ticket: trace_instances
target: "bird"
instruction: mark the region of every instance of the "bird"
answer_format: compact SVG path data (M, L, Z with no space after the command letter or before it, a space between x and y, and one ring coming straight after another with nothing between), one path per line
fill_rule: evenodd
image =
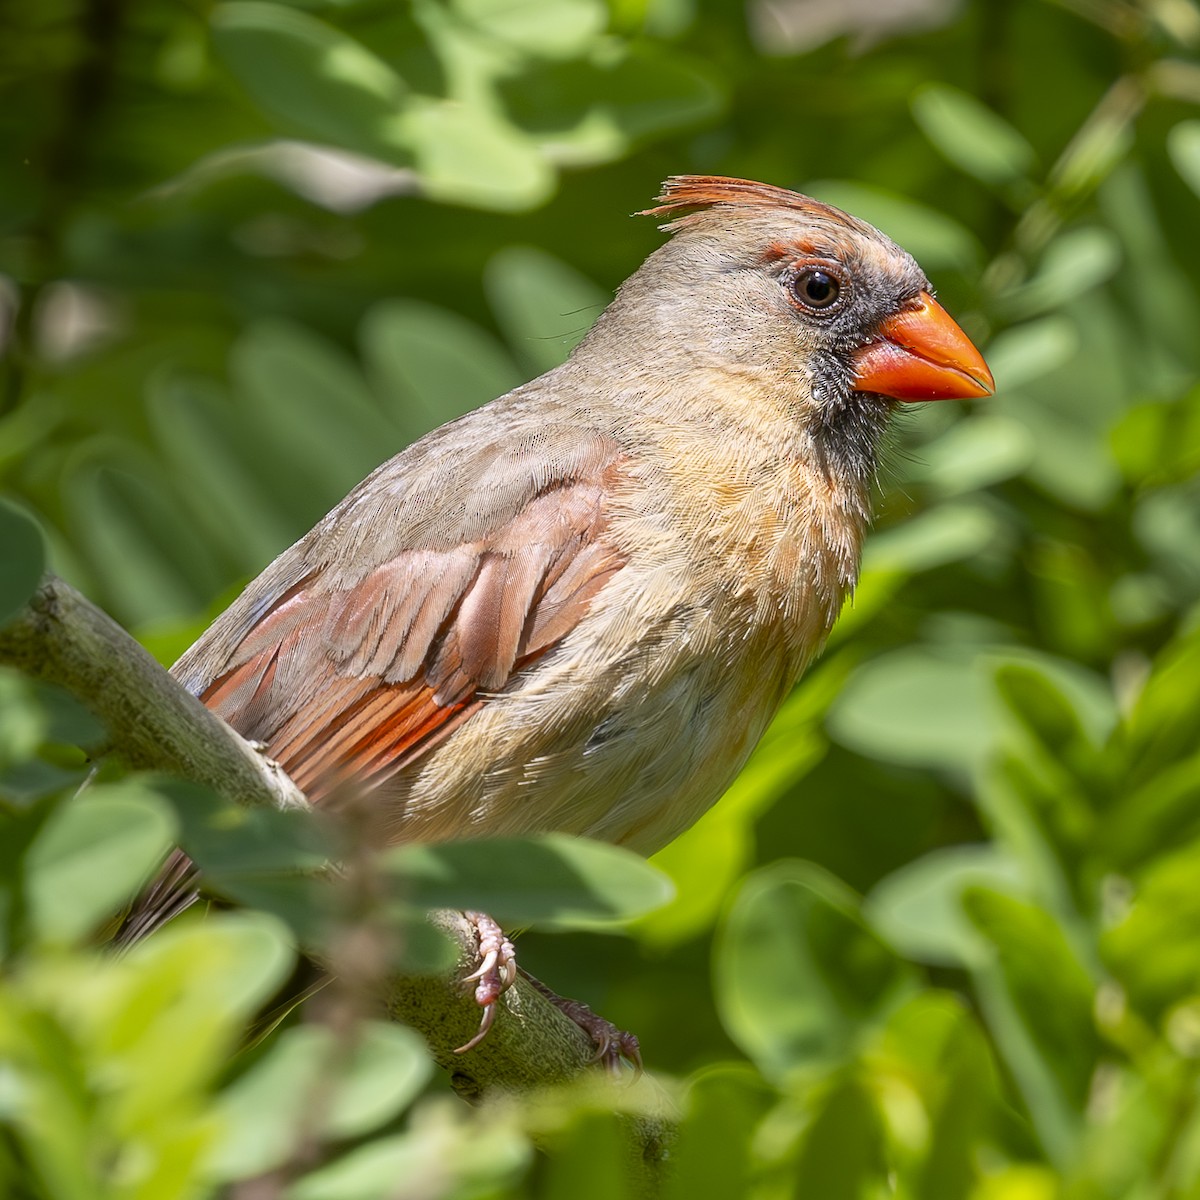
M608 841L649 856L681 834L723 794L828 634L856 581L884 433L901 403L988 396L995 384L982 355L942 306L914 258L870 224L801 193L750 180L704 175L669 177L645 215L664 218L667 238L626 281L564 364L426 435L378 467L309 532L280 554L172 667L175 679L286 770L314 804L335 807L346 794L366 798L383 844L560 832ZM126 921L125 939L140 938L195 897L195 870L181 854ZM483 1034L514 971L511 942L481 913L478 918L481 953L476 992ZM593 1030L600 1052L636 1053L636 1043Z

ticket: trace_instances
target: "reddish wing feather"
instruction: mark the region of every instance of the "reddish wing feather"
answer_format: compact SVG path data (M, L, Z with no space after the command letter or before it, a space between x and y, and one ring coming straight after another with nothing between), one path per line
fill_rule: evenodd
M201 699L244 735L258 739L313 801L349 780L369 789L404 768L443 740L520 669L540 657L575 626L600 588L623 565L619 554L605 541L601 483L589 481L562 486L538 497L488 540L443 551L407 550L344 591L323 591L321 575L312 576L254 625L232 656L233 664L202 692Z

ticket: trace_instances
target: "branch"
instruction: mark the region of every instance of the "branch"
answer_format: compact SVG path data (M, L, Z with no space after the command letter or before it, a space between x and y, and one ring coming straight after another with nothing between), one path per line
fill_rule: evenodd
M207 786L241 805L308 806L307 800L288 776L180 685L150 654L114 621L59 578L47 575L23 612L0 630L0 662L67 689L96 715L109 730L114 750L134 767L167 771ZM523 1093L577 1079L591 1064L592 1048L589 1037L522 978L498 1002L503 1006L486 1040L464 1056L453 1051L471 1038L481 1012L459 980L472 969L479 953L473 928L460 913L439 912L432 919L458 945L460 968L450 975L400 978L388 985L390 1015L420 1031L436 1061L450 1073L454 1088L472 1102L493 1094ZM642 1174L656 1171L667 1135L667 1122L635 1117L635 1135Z
M308 808L308 801L288 776L181 686L125 630L73 588L52 574L46 576L22 613L0 629L0 662L16 667L28 675L61 686L78 698L104 723L120 756L135 768L167 771L208 786L237 804Z

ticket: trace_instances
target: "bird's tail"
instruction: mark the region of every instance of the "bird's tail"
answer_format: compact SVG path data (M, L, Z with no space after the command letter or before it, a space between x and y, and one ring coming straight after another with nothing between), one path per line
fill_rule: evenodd
M137 897L112 939L112 946L119 952L125 951L187 909L199 898L199 870L189 857L177 848L169 856L152 883Z

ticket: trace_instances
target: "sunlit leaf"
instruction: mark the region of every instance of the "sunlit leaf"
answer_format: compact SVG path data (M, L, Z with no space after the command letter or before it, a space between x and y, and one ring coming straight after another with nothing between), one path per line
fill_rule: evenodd
M226 1130L210 1168L218 1178L230 1179L258 1174L282 1165L296 1149L297 1132L303 1127L307 1110L320 1103L325 1112L321 1128L327 1137L342 1139L363 1135L399 1113L414 1099L428 1078L433 1066L418 1034L398 1025L374 1021L359 1026L352 1046L344 1051L334 1030L318 1025L302 1025L285 1030L266 1056L223 1093L216 1112Z
M665 131L695 125L719 111L723 100L720 90L704 68L646 42L622 49L610 42L587 60L539 65L501 89L511 118L534 139L546 156L559 164L580 165L606 161L626 153L633 144Z
M962 896L967 887L982 886L1020 893L1027 887L1023 866L993 844L945 847L911 862L880 881L864 900L863 913L869 924L900 953L912 960L943 966L963 966L978 962L985 949L982 940L962 909Z
M482 105L417 97L411 99L397 128L406 145L412 146L412 156L424 191L430 198L504 211L517 211L533 207L549 197L555 184L555 173L534 142L493 110Z
M1014 127L972 95L946 84L930 83L918 89L911 101L914 117L927 137L945 158L968 174L988 184L1008 183L1026 176L1032 168L1035 156L1032 146Z
M120 784L98 785L84 791L54 812L29 851L27 889L34 925L42 939L67 942L86 934L104 919L114 916L144 883L169 848L175 825L163 801L149 789L131 781Z
M861 1034L904 996L912 982L906 968L863 922L853 893L828 873L811 864L787 861L756 871L745 881L720 931L715 968L718 1007L727 1032L768 1076L777 1076L796 1066L829 1064L850 1052Z
M605 5L599 0L470 0L454 0L454 8L468 21L488 37L508 42L524 52L547 57L570 57L582 53L605 27L607 16Z

